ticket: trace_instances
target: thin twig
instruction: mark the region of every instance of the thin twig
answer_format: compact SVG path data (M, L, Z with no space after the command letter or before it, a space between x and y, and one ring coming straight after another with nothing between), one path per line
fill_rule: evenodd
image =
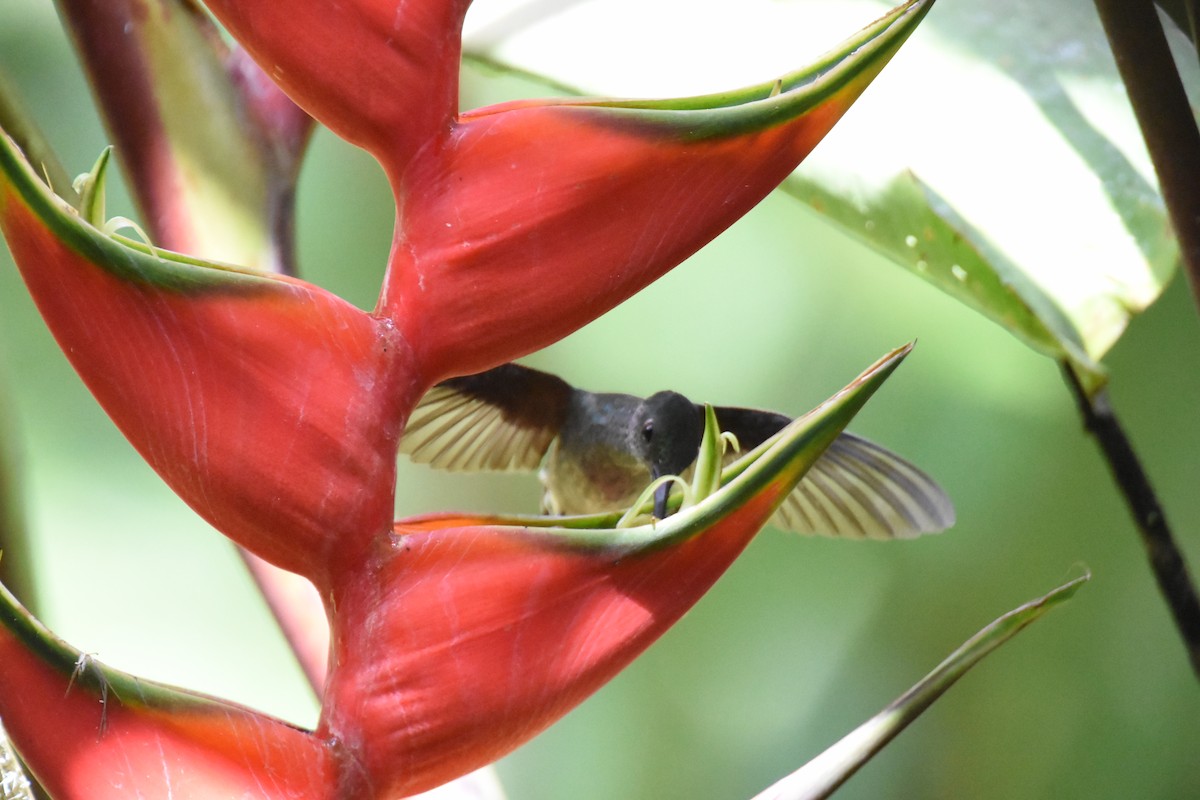
M1094 0L1095 4L1154 166L1196 301L1200 307L1200 135L1152 0Z
M1172 536L1164 513L1145 473L1109 402L1106 388L1101 388L1093 397L1088 396L1074 371L1064 362L1062 369L1083 417L1086 429L1095 437L1103 452L1114 478L1130 509L1157 582L1178 627L1194 671L1200 679L1200 601L1183 556Z

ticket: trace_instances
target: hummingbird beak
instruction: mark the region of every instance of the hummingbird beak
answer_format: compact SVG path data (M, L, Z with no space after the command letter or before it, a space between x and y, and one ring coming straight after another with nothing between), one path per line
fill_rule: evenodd
M667 482L656 488L654 496L654 508L653 513L655 518L660 519L665 519L667 515L667 502L673 483Z

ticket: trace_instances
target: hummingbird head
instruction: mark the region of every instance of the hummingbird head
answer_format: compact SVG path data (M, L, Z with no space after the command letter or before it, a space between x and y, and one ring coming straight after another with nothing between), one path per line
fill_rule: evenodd
M646 399L635 416L631 435L633 448L650 470L652 478L683 473L696 458L703 435L703 421L700 409L683 395L669 391L662 391ZM670 485L663 485L656 494L654 515L663 519L666 515L666 502L670 489Z

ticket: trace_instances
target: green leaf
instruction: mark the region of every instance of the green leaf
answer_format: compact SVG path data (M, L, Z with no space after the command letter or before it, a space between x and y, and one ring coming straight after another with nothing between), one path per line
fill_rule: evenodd
M803 767L756 796L753 800L805 800L828 797L832 793L987 654L1014 636L1053 607L1067 600L1091 577L1085 574L1005 614L974 635L918 683L881 711Z
M1150 164L1090 2L1074 0L1054 4L961 0L940 5L834 132L784 184L784 189L855 236L996 322L1040 352L1070 363L1092 390L1105 380L1099 361L1135 315L1155 300L1175 269L1177 254ZM534 18L503 3L468 22L467 54L589 92L645 94L713 91L782 74L788 63L888 8L866 0L745 0L727 14L697 14L682 0L612 1L600 11L585 3ZM673 29L669 39L652 32ZM611 57L618 41L623 55Z
M62 197L73 205L78 205L79 198L72 185L71 178L50 145L45 135L36 123L4 73L0 71L0 126L13 140L25 155L26 159L40 170L42 178Z

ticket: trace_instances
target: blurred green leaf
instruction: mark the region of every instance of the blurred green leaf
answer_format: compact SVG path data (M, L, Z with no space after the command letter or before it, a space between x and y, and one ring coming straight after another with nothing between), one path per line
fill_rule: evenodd
M784 185L784 189L854 235L996 322L1042 353L1071 363L1092 389L1105 380L1099 362L1132 318L1156 299L1175 268L1177 253L1148 158L1090 1L1068 0L1050 5L1024 0L999 5L981 0L961 0L936 6L924 25L833 133ZM499 3L473 20L466 39L468 54L591 92L672 94L711 91L781 73L882 12L888 6L863 0L745 0L722 12L698 14L683 0L616 0L603 4L572 4L564 9L536 3ZM614 42L621 42L621 58L613 59Z
M873 717L803 767L756 796L753 800L805 800L828 797L981 659L1056 605L1067 600L1091 577L1086 574L1055 589L1046 595L1031 601L998 618L968 640L916 685Z
M78 195L72 184L72 180L49 144L44 134L35 122L4 72L0 72L0 127L10 135L25 155L28 161L39 169L43 178L59 195L73 205L78 203Z

